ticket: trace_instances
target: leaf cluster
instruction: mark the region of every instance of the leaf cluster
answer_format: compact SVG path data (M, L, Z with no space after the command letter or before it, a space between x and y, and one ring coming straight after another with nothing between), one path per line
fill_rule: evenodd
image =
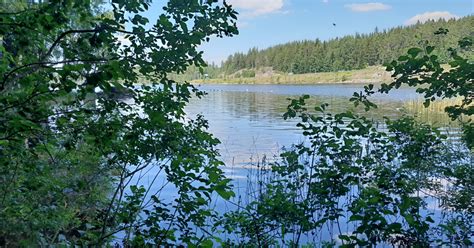
M205 228L208 219L215 215L207 206L214 192L225 198L232 196L229 181L224 178L216 147L219 141L206 131L208 124L201 116L191 119L185 115L184 108L190 97L203 95L187 83L180 83L169 79L168 75L186 70L188 66L205 66L202 55L196 48L213 36L223 37L236 34L236 12L228 5L210 1L191 1L169 0L157 20L150 20L144 13L152 6L149 0L114 0L110 2L82 0L47 0L0 8L0 196L0 246L39 245L69 245L100 246L108 243L115 235L123 245L198 244L206 241L204 232L196 233L196 227ZM175 195L164 197L159 194L170 187ZM150 82L146 86L138 85L139 79Z

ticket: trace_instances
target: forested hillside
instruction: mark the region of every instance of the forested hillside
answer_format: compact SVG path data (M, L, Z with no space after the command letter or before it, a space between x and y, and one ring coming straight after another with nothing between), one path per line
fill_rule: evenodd
M459 19L447 21L443 20L427 22L410 26L402 26L387 30L376 30L369 34L355 34L327 41L313 40L296 41L260 50L256 48L251 49L246 53L237 53L230 56L223 64L223 69L227 75L243 69L271 67L275 70L290 73L309 73L359 69L374 65L379 65L397 58L409 48L417 45L420 40L427 40L433 45L439 48L440 53L436 51L442 62L447 60L446 48L455 46L460 37L472 35L474 24L474 16L470 16ZM444 37L432 34L441 28L448 29L450 35Z

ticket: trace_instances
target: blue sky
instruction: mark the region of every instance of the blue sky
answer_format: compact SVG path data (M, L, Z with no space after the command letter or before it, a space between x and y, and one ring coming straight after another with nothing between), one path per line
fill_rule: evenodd
M356 0L226 0L231 3L240 14L238 24L240 35L222 39L215 38L200 48L204 51L204 56L207 61L219 63L235 52L244 52L253 47L263 48L291 41L308 39L312 40L317 39L325 40L350 34L372 32L377 26L380 30L397 26L407 25L418 20L424 20L432 18L449 18L466 16L474 14L474 0L370 0L366 1Z

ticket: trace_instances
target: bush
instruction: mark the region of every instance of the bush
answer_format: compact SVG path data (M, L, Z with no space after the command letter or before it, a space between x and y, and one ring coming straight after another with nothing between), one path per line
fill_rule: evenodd
M256 74L254 70L243 70L241 73L241 77L246 78L251 78L255 77Z
M142 14L150 7L151 1L145 0L110 1L111 6L102 6L102 1L52 0L48 1L9 1L12 5L0 4L0 246L107 246L116 234L120 233L120 243L125 246L170 245L197 245L210 242L208 235L194 231L196 227L205 228L208 220L215 214L207 207L213 193L227 198L232 195L228 179L224 178L216 147L219 141L206 131L207 122L199 116L191 120L185 119L184 108L190 97L203 95L191 85L170 80L168 76L173 73L183 73L188 66L205 67L202 55L195 49L212 36L231 36L236 34L236 13L230 6L209 1L193 1L169 0L157 20L152 21ZM157 183L143 187L140 180L145 172L151 172L155 178L166 179L162 186ZM159 194L166 186L176 188L176 194L165 198ZM144 81L151 83L138 87L134 85Z
M299 118L298 125L307 141L295 145L281 154L281 159L274 163L259 165L258 177L249 180L257 180L256 187L248 190L257 193L244 207L227 214L223 221L229 232L237 235L240 244L262 246L276 245L287 246L299 246L303 239L324 241L329 247L338 244L344 247L373 246L384 244L406 247L421 247L450 245L469 246L473 245L472 234L474 226L474 193L473 189L472 144L467 137L465 142L452 142L437 129L426 124L417 122L412 116L404 116L397 120L386 119L384 124L385 130L378 129L379 124L363 116L348 112L333 114L326 111L328 103L308 109L306 102L309 96L292 99L284 118ZM443 71L435 57L429 56L434 48L429 46L424 49L410 49L407 55L391 63L387 69L394 71L394 83L380 86L379 92L386 93L404 84L419 87L417 91L424 94L427 108L435 95L443 98L462 97L462 104L445 108L453 119L464 122L465 134L472 133L469 118L466 124L463 115L472 115L470 104L472 100L472 63L462 57L452 48L453 61L450 70ZM377 107L368 97L376 92L373 85L368 85L363 92L355 93L350 100L367 111ZM437 218L429 208L435 207L441 213ZM320 235L325 229L330 236L325 240Z

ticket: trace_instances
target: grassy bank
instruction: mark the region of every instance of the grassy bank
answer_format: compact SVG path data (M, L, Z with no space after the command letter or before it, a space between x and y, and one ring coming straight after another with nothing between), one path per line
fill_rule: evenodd
M198 83L202 84L209 83L238 84L307 84L330 83L369 83L390 82L390 73L385 71L383 66L372 66L364 69L347 71L314 73L300 74L289 74L274 72L258 73L253 77L243 77L229 76L220 78L204 79L192 80L193 83Z

